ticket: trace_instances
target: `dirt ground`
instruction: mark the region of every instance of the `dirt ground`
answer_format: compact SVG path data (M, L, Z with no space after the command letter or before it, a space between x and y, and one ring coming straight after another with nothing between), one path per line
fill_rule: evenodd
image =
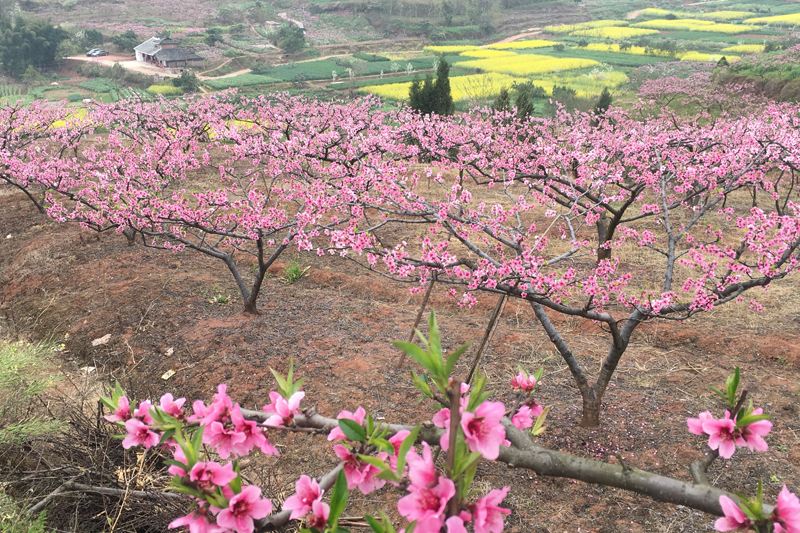
M93 366L110 380L119 379L136 398L153 397L169 390L186 396L209 398L218 382L227 382L232 396L248 407L261 407L272 384L269 367L284 370L292 357L306 383L308 405L329 416L361 404L377 416L395 422L414 422L435 410L433 405L417 402L405 369L396 369L397 352L389 342L407 336L422 296L409 294L408 286L388 282L343 259L319 261L316 257L293 256L310 269L307 276L291 286L279 278L290 256L274 268L263 289L259 316L241 315L233 283L222 263L187 252L178 254L127 246L121 236L92 234L77 227L50 223L35 211L22 194L0 187L0 335L66 339L65 368ZM726 489L754 491L758 479L762 479L771 500L784 482L796 490L800 487L800 384L799 282L790 280L760 295L768 308L763 316L753 315L742 302L683 323L666 322L647 324L638 330L607 395L603 425L595 430L576 427L580 402L567 370L533 320L531 309L519 302L509 301L482 366L498 399L510 399L507 381L518 366L546 369L539 391L541 403L553 406L542 444L600 460L623 460L628 464L689 480L687 465L703 453L704 441L687 433L684 418L716 405L707 388L720 383L735 364L741 366L750 397L775 418L769 453L758 456L739 450L731 462L714 464L710 479ZM527 471L486 464L478 471L483 488L511 485L509 532L651 532L710 531L714 517L688 509L661 504L628 492L564 480L541 478ZM287 496L300 472L321 475L336 463L324 438L300 434L275 436L274 441L283 445L283 459L274 465L269 495L279 500ZM445 341L450 348L463 342L478 343L495 303L495 296L482 296L474 309L458 309L442 290L435 292L431 303L439 315ZM606 340L603 334L574 319L557 323L590 368L597 368ZM374 513L389 504L386 489L368 497L356 496L347 515ZM93 348L90 341L111 333L110 343ZM160 378L169 369L176 372L168 381Z

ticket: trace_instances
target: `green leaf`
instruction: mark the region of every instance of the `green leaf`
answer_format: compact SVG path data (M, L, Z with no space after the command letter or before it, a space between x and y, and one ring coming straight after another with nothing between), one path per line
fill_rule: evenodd
M382 471L390 470L389 466L386 462L379 458L374 456L367 455L361 454L356 455L360 461L370 464Z
M467 456L462 459L456 464L455 469L454 475L459 476L470 468L476 463L477 463L481 456L480 453L474 452L470 452Z
M453 369L460 358L466 351L469 347L469 343L465 343L460 346L448 355L446 359L445 372L448 377L452 374Z
M403 441L398 451L397 468L397 472L402 473L404 469L407 455L417 439L422 426L416 426L411 432Z
M278 387L282 395L286 398L291 395L286 393L291 389L289 382L279 373L270 367L270 371L274 377L278 385Z
M726 378L727 398L728 402L730 406L734 406L736 402L736 395L737 391L740 381L740 371L739 367L735 367L734 372Z
M534 424L531 429L530 433L534 436L538 436L545 432L546 427L544 424L550 409L550 406L544 408L542 412L536 420Z
M329 524L332 530L338 528L338 522L339 518L344 511L346 507L349 495L348 492L346 479L343 470L339 472L339 473L331 493L330 510L329 515Z
M741 428L758 421L767 420L770 418L769 415L764 414L756 415L751 414L737 419L736 423L736 427Z
M369 444L373 445L380 451L392 454L394 451L394 447L389 441L384 438L372 438L369 440Z
M364 442L366 439L366 431L362 426L353 420L347 419L342 419L338 421L339 427L348 439L358 442Z
M487 380L485 373L482 372L477 374L470 389L470 395L467 410L472 411L473 410L487 399L489 395L483 391Z
M418 390L424 395L429 398L433 398L433 393L429 384L425 376L421 376L416 373L412 372L412 379L413 383Z
M367 515L364 517L367 522L374 533L385 533L381 523L373 517L369 515Z
M436 316L434 311L430 312L428 324L428 342L430 347L430 351L433 356L439 356L439 360L441 361L442 350L440 333Z
M368 515L364 518L370 526L374 533L395 533L395 529L391 521L386 513L382 513L381 520L379 521L373 517Z
M435 363L434 363L430 354L415 344L404 341L394 341L392 345L404 352L407 356L411 358L433 375L439 377L439 370Z

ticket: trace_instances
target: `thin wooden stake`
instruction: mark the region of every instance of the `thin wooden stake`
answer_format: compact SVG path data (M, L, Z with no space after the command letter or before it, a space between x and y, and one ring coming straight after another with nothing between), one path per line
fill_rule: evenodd
M498 301L481 342L475 356L468 374L464 383L470 384L481 358L488 344L496 329L498 318L501 315L507 300L507 294L503 293Z
M431 279L422 301L421 305L416 316L414 324L411 329L408 340L408 342L413 342L415 336L415 332L418 328L429 300L436 280L435 274ZM398 368L402 367L405 362L406 354L402 352L397 365Z

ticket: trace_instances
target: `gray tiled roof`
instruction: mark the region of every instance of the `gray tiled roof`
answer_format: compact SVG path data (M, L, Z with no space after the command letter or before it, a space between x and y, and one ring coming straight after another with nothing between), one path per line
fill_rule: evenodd
M153 55L160 49L161 39L157 37L152 37L134 48L135 51L148 55Z
M158 51L154 56L160 61L178 61L201 60L204 59L192 51L184 48L165 48Z

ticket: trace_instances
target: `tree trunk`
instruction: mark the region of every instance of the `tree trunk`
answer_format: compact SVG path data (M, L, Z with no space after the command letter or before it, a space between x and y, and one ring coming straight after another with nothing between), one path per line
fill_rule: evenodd
M125 228L127 229L123 230L123 235L126 237L128 246L134 246L135 244L136 236L136 232L131 228Z
M244 309L244 314L256 315L260 314L257 307L257 302L255 297L251 297L245 300Z
M596 427L600 425L600 411L602 404L602 395L598 396L593 386L581 391L582 401L582 417L580 423L581 427Z
M605 248L604 244L609 241L611 237L610 232L610 221L604 213L596 224L597 227L598 237L597 260L598 262L605 259L611 259L611 248Z

